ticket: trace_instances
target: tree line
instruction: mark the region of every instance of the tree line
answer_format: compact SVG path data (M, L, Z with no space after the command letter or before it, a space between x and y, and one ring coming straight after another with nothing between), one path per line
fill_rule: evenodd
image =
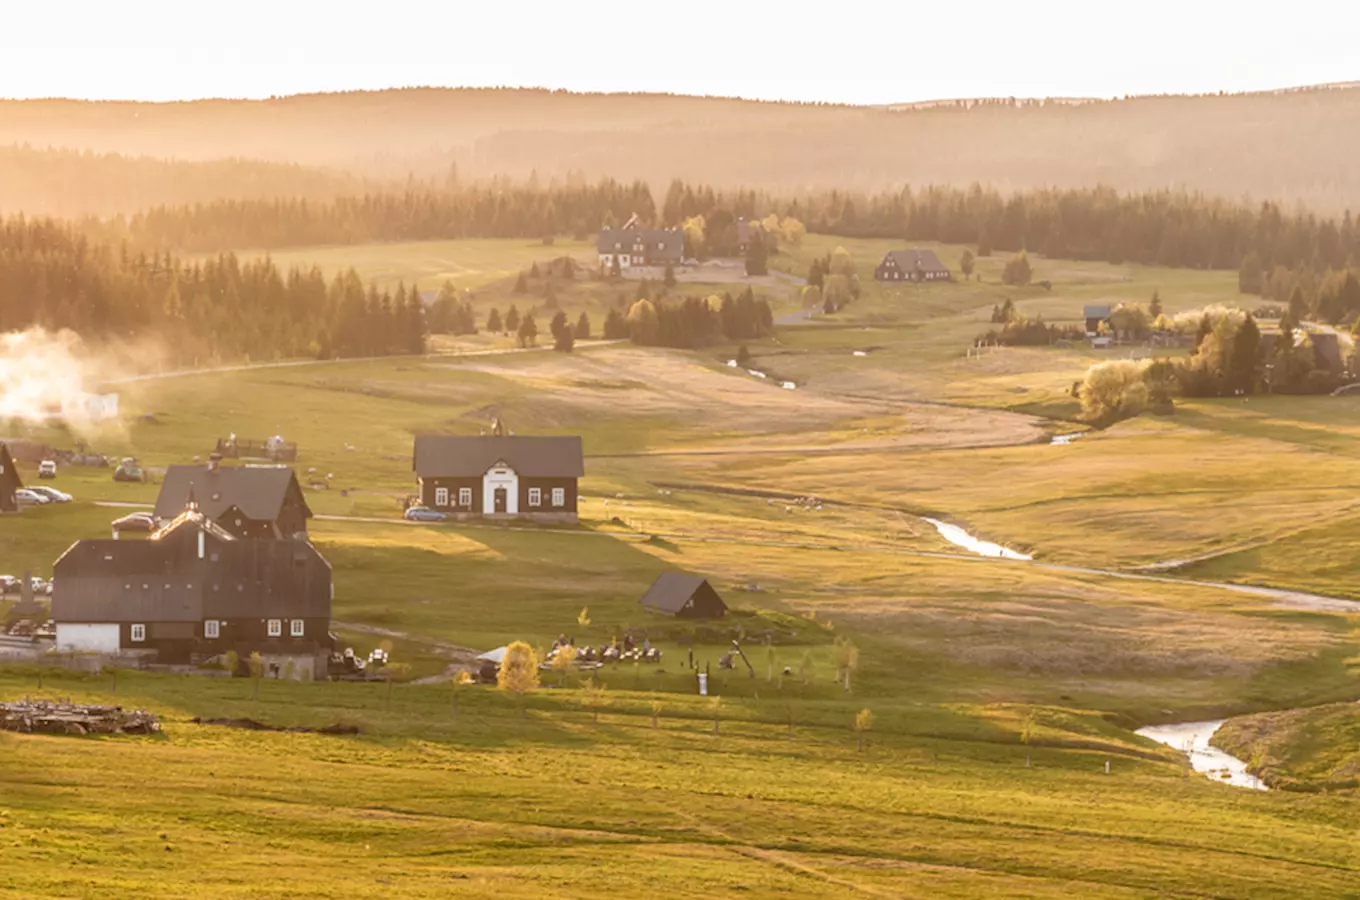
M688 248L718 255L737 253L737 221L763 222L762 235L797 242L803 230L837 236L974 244L982 257L994 251L1041 253L1051 257L1208 269L1236 269L1248 262L1267 277L1278 270L1360 268L1360 226L1348 212L1338 220L1285 210L1274 202L1250 205L1172 190L1122 195L1108 187L1002 193L993 189L930 187L867 194L834 190L785 195L749 189L725 190L673 181L658 207L647 184L606 179L592 184L495 183L372 193L324 201L227 199L205 204L157 207L131 217L83 221L80 229L90 237L150 251L209 252L228 249L431 239L570 236L583 239L637 215L645 225L684 228Z
M70 329L91 340L129 340L151 335L160 337L165 358L176 365L221 360L380 355L424 352L427 329L423 302L415 287L380 291L372 285L365 286L352 269L327 280L318 268L281 270L268 258L244 262L229 253L191 263L168 253L135 253L92 242L68 224L16 217L0 221L0 332L42 327L52 330Z

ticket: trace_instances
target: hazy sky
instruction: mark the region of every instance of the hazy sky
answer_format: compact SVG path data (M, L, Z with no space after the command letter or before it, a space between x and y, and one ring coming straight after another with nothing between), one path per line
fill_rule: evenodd
M0 96L169 100L208 97L265 97L277 94L418 85L526 85L589 91L653 91L861 103L981 96L1113 96L1142 93L1238 91L1360 79L1360 2L1303 0L1267 6L1254 0L1111 3L1105 0L966 1L954 4L851 0L815 4L694 0L590 3L536 0L312 2L237 0L227 4L160 0L0 0Z

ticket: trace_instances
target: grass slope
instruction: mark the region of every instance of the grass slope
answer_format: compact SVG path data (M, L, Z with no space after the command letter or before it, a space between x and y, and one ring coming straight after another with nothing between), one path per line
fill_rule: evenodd
M547 351L336 362L145 381L121 386L126 425L86 437L99 449L159 467L207 455L217 436L286 434L332 490L310 492L312 538L336 569L335 629L362 651L388 639L416 677L440 675L459 652L524 639L543 647L563 631L595 645L640 628L666 653L663 666L601 671L611 704L596 723L571 679L530 695L524 720L510 697L491 692L450 685L387 686L266 684L256 705L242 682L123 673L115 699L164 714L169 734L158 741L0 737L6 867L0 890L19 896L123 892L259 894L262 872L290 872L267 885L278 896L566 895L606 883L619 893L701 895L744 888L756 895L1143 896L1157 891L1230 896L1346 896L1360 879L1354 790L1323 796L1241 792L1189 777L1178 755L1132 735L1134 725L1353 701L1360 636L1346 614L1285 609L1271 600L1201 585L1125 580L1048 564L1111 569L1169 562L1198 577L1355 594L1349 575L1360 468L1355 398L1193 401L1168 418L1135 420L1058 447L1047 436L1080 427L1064 390L1101 356L1081 347L1011 351L967 360L965 349L1004 297L1050 320L1075 319L1086 301L1144 300L1157 288L1172 311L1233 299L1231 276L1036 260L1053 291L997 284L998 260L983 260L980 283L865 289L852 306L751 345L757 367L798 383L792 392L726 365L734 346L693 353L600 344L567 356ZM432 431L473 434L496 414L522 433L583 434L588 455L579 528L416 526L399 521L400 498L412 490L411 436ZM156 486L114 484L107 470L63 469L56 482L79 501L0 518L0 570L43 574L72 540L105 534L116 503L151 503ZM736 610L723 624L696 627L642 613L636 599L666 569L707 574ZM187 724L192 715L251 715L280 725L356 721L366 732L356 740L212 730ZM1271 750L1300 784L1335 769L1345 728L1330 717L1306 750ZM921 516L943 517L1036 557L1036 566L957 554ZM532 246L497 255L473 241L466 258L489 273L488 305ZM46 673L44 692L111 700L112 680ZM862 652L850 694L836 684L832 641L847 635ZM617 287L582 281L563 293L570 312L607 307ZM36 670L0 666L0 697L38 692ZM717 739L708 700L695 698L690 653L723 698ZM813 236L776 262L794 273L836 244ZM733 637L743 640L757 677L715 666ZM867 753L856 754L849 724L863 706L878 716ZM397 280L413 278L420 252L395 246L382 250ZM891 243L849 243L864 273ZM73 436L39 428L32 435L66 447ZM216 861L206 875L180 862L186 855ZM661 728L650 729L650 701L661 699Z

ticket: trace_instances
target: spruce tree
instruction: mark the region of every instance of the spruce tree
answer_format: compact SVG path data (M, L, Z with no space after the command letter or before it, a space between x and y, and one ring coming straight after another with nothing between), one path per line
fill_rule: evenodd
M490 333L501 333L503 330L503 323L498 309L493 308L489 314L487 319L486 330Z
M517 333L521 322L521 318L516 306L512 304L504 319L504 330L509 333Z
M518 294L525 294L528 289L525 273L521 271L518 276L513 289L513 293Z
M589 318L587 312L582 311L577 321L575 328L575 337L579 340L588 340L591 336L591 327Z
M538 332L537 326L532 313L527 313L519 324L517 331L517 336L521 347L527 347L534 346Z

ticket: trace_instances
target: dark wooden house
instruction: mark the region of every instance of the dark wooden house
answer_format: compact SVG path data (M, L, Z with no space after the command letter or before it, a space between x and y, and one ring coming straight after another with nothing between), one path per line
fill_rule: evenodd
M18 509L15 492L23 487L16 465L7 445L0 443L0 512L12 512Z
M419 503L461 519L485 517L517 517L546 522L575 522L578 518L578 481L584 474L583 451L581 437L518 436L506 433L498 420L491 433L478 436L416 436L414 444L413 467L417 477Z
M706 579L696 575L680 573L663 573L655 581L640 601L645 608L656 613L683 618L711 619L724 617L728 607Z
M244 659L256 651L267 658L314 662L314 676L324 677L329 635L332 594L331 567L307 539L255 540L238 538L211 520L190 497L183 512L145 541L81 540L72 545L55 563L52 608L58 650L80 652L154 651L159 662L192 662L234 650Z
M215 454L207 466L170 466L164 478L154 511L157 519L170 520L183 511L191 492L203 515L235 537L274 539L306 535L307 521L312 515L293 470L284 466L250 466L222 467Z
M617 260L620 270L636 267L681 265L684 255L684 233L677 229L646 229L626 226L622 228L601 230L597 239L597 250L601 269L608 271Z
M951 273L932 250L910 250L889 251L874 272L875 280L882 282L914 282L947 281L952 279Z

